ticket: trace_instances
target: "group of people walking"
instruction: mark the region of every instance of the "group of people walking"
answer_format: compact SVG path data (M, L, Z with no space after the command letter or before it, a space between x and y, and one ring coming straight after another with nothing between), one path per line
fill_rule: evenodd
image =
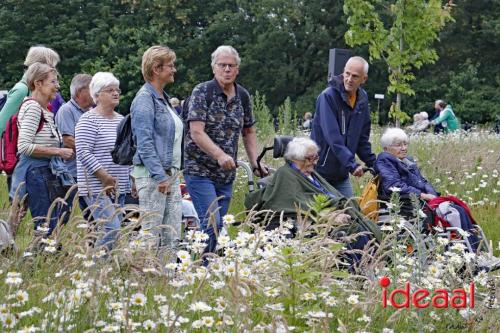
M21 81L9 92L6 105L0 112L2 132L8 119L17 113L19 131L18 150L19 160L9 180L10 197L27 195L27 202L37 229L49 218L49 229L42 229L48 237L59 223L66 223L74 196L78 194L78 201L82 211L91 213L87 217L102 226L101 237L95 245L112 248L120 227L122 217L119 212L128 193L138 198L140 211L145 213L141 227L145 246L154 250L174 248L180 235L182 212L179 177L183 171L188 191L201 221L201 228L210 235L206 252L215 250L217 233L214 228L222 228L222 217L228 212L235 175L239 136L242 136L246 152L255 173L263 176L268 173L266 168L258 170L257 161L255 122L247 90L235 83L241 61L238 52L231 46L220 46L210 55L214 79L195 86L191 96L186 117L182 119L171 104L164 87L174 83L176 53L166 46L157 45L149 48L143 53L141 69L145 83L136 94L130 109L132 131L136 149L131 166L114 164L111 156L117 137L117 128L124 117L115 111L120 101L120 81L110 72L99 72L94 75L79 74L74 77L70 85L71 99L55 113L50 103L55 100L59 87L57 65L60 59L55 50L42 46L31 47L25 62L26 71ZM60 202L50 211L54 199L66 197L68 204ZM78 193L66 193L73 183L77 183Z
M140 211L145 214L141 224L144 246L154 251L175 249L179 240L182 218L181 171L204 232L210 237L205 252L215 252L218 232L222 227L222 218L229 208L237 167L238 141L241 136L253 172L260 177L268 176L268 167L257 165L255 121L248 91L236 82L241 60L237 51L231 46L221 45L211 54L212 80L200 83L192 91L181 117L172 104L165 88L176 80L176 53L167 46L157 45L146 50L142 57L141 71L145 82L136 94L130 109L130 122L136 150L131 165L114 164L111 154L117 139L117 130L124 117L115 111L120 101L120 81L112 73L76 74L70 85L71 99L57 110L54 106L59 88L57 65L60 59L54 50L41 46L31 47L25 62L26 70L20 82L9 92L6 103L0 114L0 131L4 129L8 119L17 113L19 136L17 144L19 160L10 179L10 198L27 194L27 200L36 228L49 221L45 236L49 236L58 225L67 221L74 196L78 194L78 202L87 219L92 219L103 228L95 245L112 249L121 225L121 211L128 193L138 198ZM355 56L347 61L343 74L334 77L317 99L315 118L310 120L311 140L296 142L292 168L313 183L298 184L303 188L316 189L333 197L354 197L349 175L362 176L365 170L356 160L355 155L369 167L375 166L377 157L372 151L369 139L371 126L367 94L361 86L368 79L368 64L363 58ZM414 191L424 200L436 192L420 190ZM406 144L391 142L385 149ZM76 182L78 191L67 192ZM363 219L357 212L356 219L362 223ZM68 204L56 199L66 197ZM417 189L422 179L416 179ZM381 186L387 191L391 186ZM55 200L56 206L49 209Z

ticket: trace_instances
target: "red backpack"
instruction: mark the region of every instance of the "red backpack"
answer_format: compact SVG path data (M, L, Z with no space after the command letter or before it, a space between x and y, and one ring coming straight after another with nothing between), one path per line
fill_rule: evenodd
M18 152L17 147L18 136L19 132L18 127L18 112L9 118L7 122L6 127L0 138L0 171L3 171L8 174L12 174L17 163L18 159L17 152ZM43 128L45 120L42 110L40 121L36 133L39 133ZM33 100L32 97L24 100L19 109L27 102Z

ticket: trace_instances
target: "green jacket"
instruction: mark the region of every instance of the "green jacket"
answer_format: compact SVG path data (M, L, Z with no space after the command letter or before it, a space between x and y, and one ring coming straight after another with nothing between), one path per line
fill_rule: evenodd
M258 211L263 210L270 210L279 214L283 213L285 217L296 218L298 206L303 211L308 211L314 195L324 193L316 187L298 171L294 169L287 163L276 171L272 177L271 182L264 188L255 191L248 194L245 200L245 207L249 210L253 208ZM352 233L363 231L370 231L380 242L381 236L379 227L374 223L367 219L362 215L356 202L352 200L348 200L322 177L317 172L313 171L312 175L323 187L327 191L336 196L331 199L331 206L340 209L346 209L345 213L350 215L353 221L357 224L356 228L352 228Z
M458 120L453 111L451 105L447 105L444 110L441 111L438 117L434 120L433 121L434 124L439 124L441 123L444 128L445 133L452 132L458 129L459 129L459 124Z
M26 79L26 75L23 75L22 79L9 91L6 102L4 106L0 112L0 135L5 130L7 122L11 116L17 113L25 97L29 96L30 93L28 88Z

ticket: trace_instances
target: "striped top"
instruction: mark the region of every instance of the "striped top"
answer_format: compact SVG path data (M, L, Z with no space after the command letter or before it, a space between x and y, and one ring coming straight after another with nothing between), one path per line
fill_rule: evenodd
M117 127L123 118L123 116L115 112L113 119L105 118L93 109L82 115L77 124L75 132L75 140L77 160L77 175L79 191L79 196L95 195L99 195L103 189L101 181L93 174L103 167L112 177L118 179L118 190L120 194L130 192L130 183L129 179L130 167L115 164L112 160L111 153L114 147L117 135Z
M30 98L25 98L18 114L18 144L17 142L18 153L30 156L37 146L48 147L60 147L62 140L62 138L55 124L53 115L49 110L45 109L36 101ZM37 133L41 119L42 111L45 120L42 129Z

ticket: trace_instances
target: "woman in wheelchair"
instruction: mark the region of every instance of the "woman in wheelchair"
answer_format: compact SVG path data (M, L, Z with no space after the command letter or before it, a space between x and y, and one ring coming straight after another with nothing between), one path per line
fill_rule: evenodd
M422 201L427 201L435 198L439 195L433 187L422 175L418 167L411 157L408 157L408 152L409 138L403 130L398 128L390 128L385 131L380 140L383 150L378 156L375 165L375 171L379 174L380 182L378 189L380 200L389 201L393 192L398 190L401 201L401 215L409 219L414 218L414 209L410 197L413 194Z
M266 226L266 230L271 230L279 227L279 217L282 212L285 218L297 220L297 210L308 211L314 195L323 194L330 198L330 205L340 211L335 217L335 222L349 225L347 234L353 234L361 232L368 232L370 236L364 234L358 236L356 240L347 244L348 248L362 250L373 236L380 241L381 233L377 225L368 220L361 214L357 203L344 197L322 177L313 170L318 160L318 153L319 149L316 143L308 137L295 138L288 143L284 157L286 163L275 172L267 186L247 195L245 205L247 209L275 211L275 219ZM360 255L350 255L348 260L352 264L360 260Z
M406 218L411 222L415 220L419 210L413 208L411 195L415 195L425 209L420 212L425 212L425 217L421 216L424 220L423 226L436 226L437 221L455 233L460 229L466 232L462 240L467 246L468 251L478 253L480 245L484 245L490 254L485 263L479 264L490 270L499 268L500 261L491 255L491 251L488 247L488 243L481 229L475 222L466 204L457 198L452 196L439 197L438 193L428 181L422 175L415 162L408 155L409 138L405 132L398 128L390 128L385 131L380 140L384 151L378 155L375 165L375 171L379 174L380 180L378 191L380 200L389 201L394 191L399 192L401 208L400 215ZM454 210L454 215L450 207Z

